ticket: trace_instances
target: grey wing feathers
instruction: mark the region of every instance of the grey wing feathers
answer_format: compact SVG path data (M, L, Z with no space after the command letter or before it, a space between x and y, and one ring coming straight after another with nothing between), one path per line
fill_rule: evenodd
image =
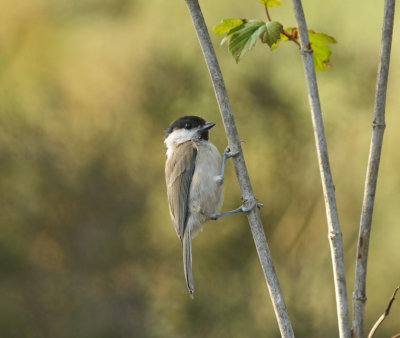
M190 228L186 228L185 231L182 242L183 250L183 258L184 272L187 285L190 295L193 295L194 291L193 273L192 270L192 258L191 243L191 239Z
M190 188L195 167L197 151L193 142L189 141L179 145L168 160L168 164L166 168L167 189L170 211L176 232L181 240L183 239L188 211L188 203Z

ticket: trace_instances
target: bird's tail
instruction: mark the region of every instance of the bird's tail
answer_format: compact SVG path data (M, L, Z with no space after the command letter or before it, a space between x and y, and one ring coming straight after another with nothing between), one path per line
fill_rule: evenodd
M190 229L188 226L185 230L182 243L183 247L183 261L185 277L187 285L189 291L191 296L193 295L194 291L193 275L192 270L192 259L191 242L191 238Z

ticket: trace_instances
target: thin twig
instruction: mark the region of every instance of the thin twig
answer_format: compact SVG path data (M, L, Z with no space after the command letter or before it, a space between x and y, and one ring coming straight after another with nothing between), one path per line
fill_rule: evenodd
M247 215L256 248L264 274L271 298L282 337L294 337L291 324L275 270L267 243L254 195L241 149L241 143L237 131L222 75L210 38L199 4L197 0L185 0L191 16L210 75L219 107L229 145L232 152L241 152L233 160L245 207L253 208Z
M397 293L400 288L400 286L397 286L391 298L385 311L380 317L377 321L372 328L369 333L368 338L372 338L375 333L377 329L381 324L384 320L389 314L391 307L395 299L395 297Z
M300 49L301 47L301 46L297 39L296 39L290 34L284 31L280 33L283 34L285 36L291 41L295 42L297 44Z
M378 69L374 109L373 127L365 183L357 249L355 275L353 298L353 329L355 337L362 338L364 333L364 316L366 297L366 286L367 264L370 234L379 166L384 132L385 128L385 111L386 95L393 28L395 0L385 0L382 36L380 61Z
M336 297L339 332L341 338L349 338L351 334L350 329L344 264L343 253L342 238L336 204L334 188L329 162L328 153L322 117L322 113L320 103L311 47L309 41L307 27L301 2L300 0L293 0L293 4L297 23L299 28L301 47L302 53L310 104L312 120L319 164L327 217L330 244Z
M272 22L270 21L272 21L270 16L267 4L265 2L264 6L265 8L266 14L268 21Z

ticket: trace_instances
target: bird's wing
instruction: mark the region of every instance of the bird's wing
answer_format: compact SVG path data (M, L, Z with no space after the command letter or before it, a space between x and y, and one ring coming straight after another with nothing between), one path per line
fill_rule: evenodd
M196 158L197 154L197 150L194 143L189 141L178 146L168 160L168 164L166 168L167 189L170 211L175 229L180 239L182 239L185 230L188 212L188 205L190 188L195 167Z

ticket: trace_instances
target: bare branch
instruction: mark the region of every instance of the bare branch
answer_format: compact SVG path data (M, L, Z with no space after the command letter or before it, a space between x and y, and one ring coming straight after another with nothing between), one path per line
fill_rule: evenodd
M366 286L367 264L370 234L379 166L385 125L385 110L387 83L392 39L394 14L395 0L385 0L380 61L378 69L377 81L375 98L373 126L365 183L357 249L355 275L353 298L353 329L356 337L362 338L363 336L365 301L366 303Z
M313 52L309 41L308 32L302 5L300 0L293 0L295 15L299 29L302 53L307 85L309 96L309 100L319 165L324 197L328 224L329 238L333 268L339 330L340 337L344 338L349 338L351 334L350 330L344 262L343 255L342 236L338 216L333 182L330 167L322 116L312 52Z
M266 240L263 228L248 174L241 148L240 140L237 131L222 75L209 35L201 10L199 6L198 0L185 0L189 10L212 81L228 141L231 151L234 152L240 151L239 155L233 158L234 165L244 202L245 207L253 207L248 214L248 219L257 251L262 267L273 305L282 337L294 337L292 328L278 280Z
M400 288L400 286L397 286L391 298L385 311L374 325L371 330L368 336L368 338L372 338L375 333L377 329L381 324L384 320L389 314L392 304L394 301L397 293Z

